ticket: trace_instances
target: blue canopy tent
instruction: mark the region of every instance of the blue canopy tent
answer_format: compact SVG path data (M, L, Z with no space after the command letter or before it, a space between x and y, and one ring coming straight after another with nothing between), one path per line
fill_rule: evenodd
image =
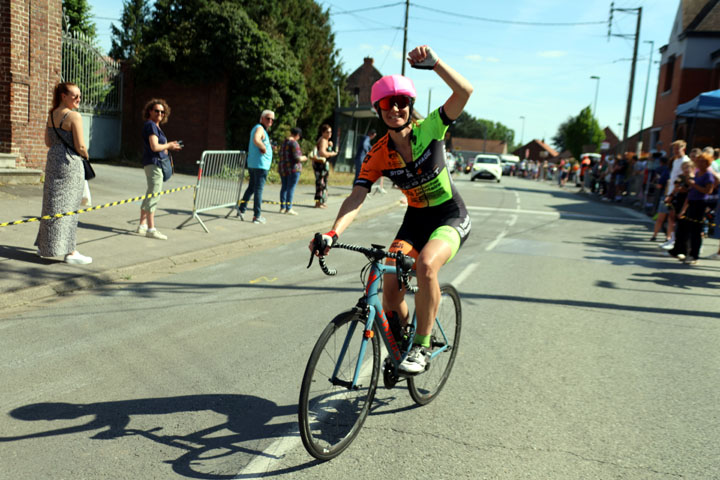
M705 118L713 118L720 119L720 89L702 93L688 102L679 105L676 109L676 116L682 117Z
M683 123L687 122L690 123L690 130L687 136L688 145L693 145L698 119L720 120L720 89L712 91L704 92L688 102L678 105L676 109L676 116L674 132L674 137L677 138L678 120L683 117Z

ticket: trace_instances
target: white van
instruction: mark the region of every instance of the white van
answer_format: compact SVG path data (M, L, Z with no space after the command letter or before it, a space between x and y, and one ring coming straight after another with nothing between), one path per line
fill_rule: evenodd
M511 167L513 166L517 167L517 165L520 159L517 155L507 154L501 154L500 156L502 168L502 175L510 175Z

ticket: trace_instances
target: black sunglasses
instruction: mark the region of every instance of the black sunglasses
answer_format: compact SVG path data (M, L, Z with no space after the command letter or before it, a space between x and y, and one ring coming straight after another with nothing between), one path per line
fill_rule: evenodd
M403 95L395 95L391 96L385 97L379 100L379 107L383 110L390 110L394 104L398 109L402 109L407 107L411 102L410 97Z
M164 116L165 112L164 110L160 110L156 109L152 111L156 112L154 113L163 114Z

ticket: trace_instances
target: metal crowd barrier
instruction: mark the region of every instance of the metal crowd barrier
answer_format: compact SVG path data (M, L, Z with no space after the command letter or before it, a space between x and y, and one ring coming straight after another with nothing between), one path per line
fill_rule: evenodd
M176 228L181 229L191 220L196 219L208 234L209 230L198 215L202 213L221 208L229 208L226 218L233 212L240 213L239 208L246 161L246 151L204 151L199 164L197 183L194 194L192 216Z

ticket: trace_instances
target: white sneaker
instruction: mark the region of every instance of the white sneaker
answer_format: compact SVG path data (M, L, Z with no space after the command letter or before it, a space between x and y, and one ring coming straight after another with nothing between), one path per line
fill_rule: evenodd
M405 359L397 368L402 372L412 374L416 374L425 370L426 366L426 352L425 348L419 345L413 345L413 346Z
M71 264L84 265L92 263L92 258L81 254L78 252L71 254L67 254L64 259L65 263Z
M287 212L288 211L284 208L281 208L279 212L281 214L283 214Z
M297 211L296 211L293 209L288 209L286 212L286 214L294 216L298 215Z
M168 237L160 232L156 229L152 230L148 230L146 234L146 237L151 238L162 240L166 240L169 238Z
M136 233L141 235L145 235L146 234L148 229L147 225L139 225L136 230Z
M671 239L660 245L659 247L666 250L672 250L674 247L675 243L674 239Z

